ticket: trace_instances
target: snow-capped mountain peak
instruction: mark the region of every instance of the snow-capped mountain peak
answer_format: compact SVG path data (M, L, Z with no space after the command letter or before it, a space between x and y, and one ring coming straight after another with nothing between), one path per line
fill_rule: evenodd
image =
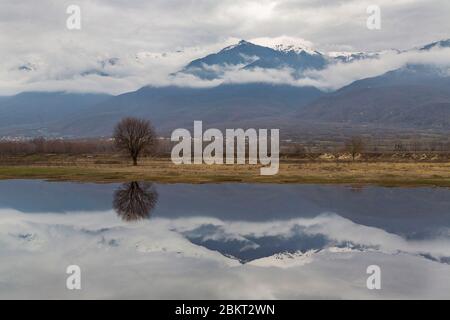
M327 56L332 60L348 63L356 60L360 60L364 59L373 58L377 57L380 53L374 52L361 52L339 51L332 51L327 53Z
M321 53L309 47L298 46L291 44L277 44L271 47L273 48L273 49L278 51L287 53L292 52L297 53L295 54L300 54L304 52L311 55L321 54Z
M313 44L305 39L293 37L285 36L281 36L279 37L271 38L265 37L261 38L257 38L250 40L253 43L266 47L271 48L277 51L288 53L289 52L293 52L299 54L303 52L311 55L322 54L314 49L313 48Z
M431 43L424 46L419 49L421 50L429 50L437 48L449 48L450 46L450 39L445 39L447 40L442 40Z
M355 54L362 54L362 52L358 52L340 51L330 51L332 52L328 52L327 55L332 58L343 57L349 57Z

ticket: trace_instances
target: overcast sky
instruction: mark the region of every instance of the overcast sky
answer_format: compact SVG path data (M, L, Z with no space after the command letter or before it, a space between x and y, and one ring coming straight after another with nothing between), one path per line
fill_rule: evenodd
M215 51L240 39L272 38L283 37L310 44L317 49L325 51L378 51L392 48L407 49L438 40L450 38L450 0L261 0L257 1L227 0L214 1L210 0L80 0L65 1L57 0L23 1L1 0L0 5L0 46L2 53L0 64L0 94L9 94L26 90L53 90L102 91L117 93L133 90L146 83L164 83L164 77L192 59ZM74 79L74 74L94 68L99 60L120 56L127 65L117 69L115 78L98 80L95 76ZM67 7L72 4L81 6L81 30L70 30L66 29ZM381 30L369 30L366 26L368 5L379 5L381 9ZM18 72L16 68L23 65L38 69L34 72ZM136 65L136 54L140 59ZM164 58L161 54L168 53Z

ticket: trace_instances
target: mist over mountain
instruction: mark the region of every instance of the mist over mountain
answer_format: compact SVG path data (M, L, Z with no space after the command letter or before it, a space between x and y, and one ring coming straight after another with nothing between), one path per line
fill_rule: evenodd
M138 90L114 96L103 94L86 94L55 92L25 92L14 96L0 97L0 136L62 136L67 137L90 136L109 136L115 123L125 116L144 117L150 119L161 134L168 135L172 129L183 127L190 128L194 120L202 120L206 126L220 128L269 126L282 129L286 127L295 128L299 122L312 128L321 126L326 128L329 124L359 126L370 128L388 128L450 131L450 77L448 66L424 62L407 64L374 77L363 78L332 92L325 92L312 86L298 83L273 83L255 80L236 83L223 82L219 85L196 87L170 85L160 86L145 86ZM232 69L239 73L251 70L279 70L288 67L300 81L305 73L313 70L320 72L331 66L343 65L352 68L362 61L369 60L378 61L383 53L345 52L322 53L307 47L282 44L267 47L244 41L193 61L173 75L186 74L206 80L220 78L227 70ZM423 46L410 52L433 52L450 46L450 40L442 40ZM122 64L119 58L104 60L94 72Z
M277 69L288 68L292 69L292 75L296 78L300 78L305 70L320 70L324 68L329 64L340 62L345 63L357 60L375 57L376 54L360 52L355 53L351 52L334 52L330 54L323 53L308 47L301 45L285 44L281 43L268 47L241 40L237 44L225 48L220 51L195 60L186 65L179 73L191 74L202 79L208 79L208 80L220 78L226 71L235 69L250 70L258 68L263 69Z

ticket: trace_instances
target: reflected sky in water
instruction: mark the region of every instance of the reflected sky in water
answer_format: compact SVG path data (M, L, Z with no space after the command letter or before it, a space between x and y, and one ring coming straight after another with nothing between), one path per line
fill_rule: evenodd
M154 191L158 196L157 205L152 208L152 216L168 218L190 217L195 216L213 217L231 221L258 221L285 220L302 217L313 217L326 212L332 212L360 224L382 228L387 231L415 238L437 232L440 227L450 228L450 188L389 188L372 186L360 187L329 185L303 185L235 184L205 184L201 185L179 184L153 184ZM113 193L121 188L121 184L102 184L34 181L26 180L0 181L0 208L9 208L28 213L62 213L82 211L90 211L94 212L108 210L113 207Z
M450 278L450 188L387 188L371 186L359 187L328 185L214 184L195 185L183 184L156 184L136 182L121 184L94 184L17 180L0 181L0 239L4 251L0 250L0 256L15 255L27 250L40 255L34 259L43 259L45 252L59 252L60 258L66 255L68 247L58 247L54 240L66 239L77 245L81 257L95 252L99 257L111 254L111 248L126 256L132 252L145 253L145 259L153 259L161 254L165 257L172 254L186 258L184 268L201 263L206 273L212 261L232 266L243 265L261 268L273 267L300 272L312 272L306 265L312 264L318 270L336 267L345 262L341 269L332 271L345 277L349 269L365 270L364 263L375 255L387 268L404 275L398 264L406 266L417 280L417 273L429 281L438 275ZM403 289L405 294L409 294L407 285L400 289L393 287L390 293ZM160 269L153 272L166 272L167 265L161 262ZM92 257L85 262L99 266ZM434 288L429 292L420 294L432 295ZM261 281L272 275L264 274ZM257 298L250 293L247 298ZM174 263L172 257L166 263ZM340 297L338 292L330 295ZM348 286L354 285L347 279ZM146 294L155 293L143 290Z

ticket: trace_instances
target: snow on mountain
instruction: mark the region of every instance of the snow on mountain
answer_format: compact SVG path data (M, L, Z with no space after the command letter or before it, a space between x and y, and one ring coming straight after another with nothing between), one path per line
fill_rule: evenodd
M438 41L409 50L400 51L395 49L376 52L352 51L320 51L310 42L300 38L282 37L243 40L229 39L224 43L198 47L185 47L180 50L151 51L147 50L119 54L106 52L75 57L73 61L61 63L55 59L46 60L40 56L31 55L4 62L2 70L4 78L14 78L19 82L30 86L25 91L41 90L55 87L59 90L70 84L58 84L62 81L76 83L77 88L92 87L90 81L94 80L98 87L95 91L104 92L121 93L125 92L125 86L117 82L125 83L128 91L147 85L161 86L167 84L201 86L217 85L221 83L243 83L256 81L276 83L291 84L300 79L307 79L304 83L321 88L339 88L343 84L351 83L339 80L338 84L329 85L329 77L324 76L324 81L316 79L321 79L320 71L336 64L346 64L368 59L380 59L397 54L416 53L450 47L450 39ZM12 89L5 89L6 92L17 92ZM356 80L351 76L349 81ZM203 80L218 80L204 82ZM322 85L318 81L327 83Z
M334 60L347 63L353 61L368 58L369 54L362 52L339 52L335 51L333 52L329 52L327 53L328 57L329 57Z
M294 76L298 77L304 70L313 69L319 70L325 67L328 63L326 57L321 53L303 45L296 45L292 43L276 43L266 46L243 40L240 40L237 44L229 46L217 52L192 61L183 68L180 72L182 73L191 74L203 79L213 79L220 78L226 71L231 69L246 70L265 69L263 70L288 68L294 71Z
M286 252L284 253L278 253L271 256L253 260L247 263L249 265L261 267L274 267L283 268L283 269L292 267L297 266L302 266L307 264L313 262L314 256L317 252L317 250L310 250L304 253L300 251L293 253Z
M450 39L445 39L447 40L442 40L431 43L424 46L419 49L421 50L429 50L437 48L449 48L450 46Z
M178 72L193 75L201 79L221 79L230 71L234 72L241 70L253 71L257 70L261 71L280 70L284 69L289 71L293 79L301 79L307 70L321 70L335 63L350 63L357 61L368 59L375 59L388 53L402 53L396 49L376 52L352 51L333 51L329 52L317 50L312 43L301 38L283 37L277 37L275 38L256 38L249 41L242 40L221 50L194 60L187 64Z
M303 266L311 263L319 256L336 254L358 252L369 252L373 251L369 249L361 250L349 247L332 247L334 246L320 250L316 250L312 249L304 252L300 251L294 252L285 252L274 254L274 255L253 260L247 263L249 265L261 267L276 267L284 269L289 268Z
M272 48L278 51L286 53L293 52L297 54L301 54L303 52L312 55L320 55L321 53L317 51L307 47L303 47L292 45L281 44L277 44Z
M252 39L251 42L262 46L271 48L278 51L285 52L293 51L294 52L299 53L303 51L310 54L314 54L319 53L313 49L313 45L311 42L301 38L284 36L272 38L265 37Z

